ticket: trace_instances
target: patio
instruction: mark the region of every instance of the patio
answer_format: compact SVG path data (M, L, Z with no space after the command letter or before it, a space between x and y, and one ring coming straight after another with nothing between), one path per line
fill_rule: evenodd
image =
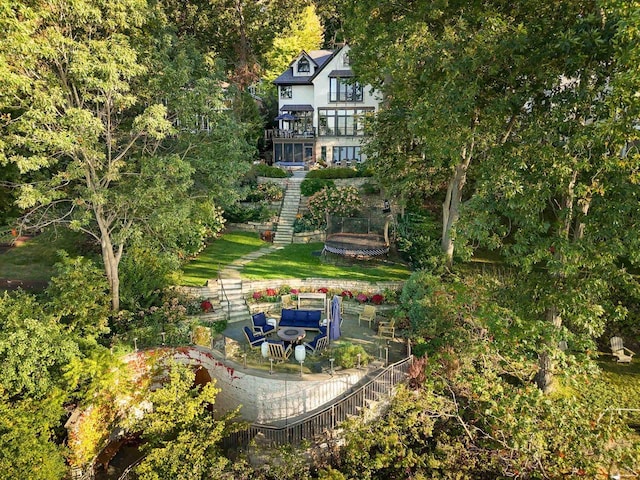
M407 356L406 340L397 337L394 339L378 337L377 331L370 327L365 323L358 325L358 315L345 313L343 319L340 338L329 343L329 347L322 352L311 354L308 350L302 371L305 375L330 373L331 365L329 359L332 358L334 350L341 345L349 344L361 346L373 361L386 361L386 348L388 348L388 362L393 363L399 361ZM237 322L229 325L223 333L225 340L225 350L227 358L242 365L245 361L245 354L247 368L269 372L270 362L262 357L260 348L251 348L246 339L243 330L245 326L252 328L251 320L243 322ZM292 354L288 361L280 363L273 362L273 373L293 373L300 375L300 365ZM318 332L310 329L302 342L310 342ZM278 339L277 334L271 333L267 338ZM340 367L336 364L334 369L339 371ZM378 320L385 319L378 314Z

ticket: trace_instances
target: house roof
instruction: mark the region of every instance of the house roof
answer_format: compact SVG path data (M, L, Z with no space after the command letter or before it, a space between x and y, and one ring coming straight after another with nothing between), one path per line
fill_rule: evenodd
M283 73L272 82L276 85L299 85L312 84L312 81L332 57L336 54L338 50L334 51L326 50L314 50L307 52L302 51L301 55L306 54L317 66L314 74L310 76L294 76L292 66L294 62L292 62L284 73Z
M290 105L285 105L280 108L280 111L287 111L291 112L296 111L313 111L314 109L312 105L306 104L292 104Z

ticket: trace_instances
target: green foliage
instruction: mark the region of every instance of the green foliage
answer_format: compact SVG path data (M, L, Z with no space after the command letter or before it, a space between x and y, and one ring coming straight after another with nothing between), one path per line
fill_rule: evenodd
M227 208L224 212L224 216L227 221L231 223L263 222L272 218L273 213L269 207L263 203L256 206L246 206L237 204Z
M109 332L108 321L110 310L108 291L108 284L102 272L91 261L82 257L70 258L65 252L59 251L60 262L55 265L56 274L51 280L45 294L51 299L46 306L50 314L59 318L61 323L73 334L85 339L96 339L100 336Z
M283 34L274 38L272 48L266 53L265 58L267 67L264 77L267 81L272 81L286 69L293 58L303 50L308 52L312 50L317 50L322 45L323 35L323 29L313 4L304 8L301 13L291 19L290 23L283 33Z
M358 355L360 355L360 365L367 365L372 360L361 345L354 345L350 343L343 343L333 350L332 355L335 357L336 365L340 366L346 369L353 368L358 365Z
M11 479L58 480L66 478L67 470L64 455L64 448L55 442L54 429L58 426L60 418L64 415L61 392L57 392L49 397L36 400L27 398L19 401L9 402L4 395L0 396L0 469L2 478Z
M294 233L298 233L317 230L321 226L308 212L303 215L298 217L294 220L293 229Z
M256 164L252 169L256 175L265 177L270 178L287 178L288 176L287 172L280 168L263 164Z
M428 213L408 212L399 219L397 229L397 248L410 263L415 268L437 269L442 262L439 240L441 235L439 222Z
M23 398L31 398L38 399L47 396L54 388L62 388L64 384L61 378L61 373L64 366L80 353L78 347L55 317L45 312L34 296L19 291L13 294L5 293L0 297L0 363L2 367L1 390L12 399Z
M308 172L305 178L312 179L338 179L355 178L371 176L371 173L364 169L356 169L344 167L335 167L337 168L332 168L312 170Z
M309 211L314 220L320 224L326 222L326 215L347 216L352 216L356 214L362 203L358 190L354 187L350 186L345 187L329 188L325 188L315 194L309 198Z
M315 178L305 178L300 185L300 190L302 195L308 197L320 191L324 188L335 188L335 183L331 180Z
M171 283L173 272L179 268L180 263L174 255L141 245L135 244L128 250L128 255L124 257L121 263L122 284L121 293L122 305L124 309L132 311L149 308L161 301L162 293Z
M220 441L229 429L227 425L230 414L219 420L215 419L209 409L215 402L218 391L212 383L194 387L195 374L187 366L169 365L168 377L163 387L150 393L146 399L154 406L133 428L143 431L142 436L147 442L143 447L147 457L136 468L137 475L143 480L160 480L168 478L182 478L197 479L220 478L230 461L222 454L219 445Z
M362 192L366 195L376 195L380 193L380 188L378 184L370 182L365 182L361 187Z

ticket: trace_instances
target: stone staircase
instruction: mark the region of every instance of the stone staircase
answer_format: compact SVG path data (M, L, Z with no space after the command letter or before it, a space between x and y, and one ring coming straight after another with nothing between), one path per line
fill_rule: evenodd
M228 323L247 321L250 317L250 312L242 293L242 281L240 277L240 270L248 263L271 252L276 248L292 243L293 235L293 224L297 216L300 200L300 185L306 173L303 171L295 173L288 181L280 213L279 220L273 244L246 255L227 266L221 273L219 283L219 294L220 304L224 312L228 312Z
M249 317L249 310L245 300L242 294L242 280L239 278L230 278L228 277L219 279L220 287L219 292L220 304L224 311L229 313L228 319L229 323L241 322L247 320Z
M301 175L295 175L288 180L286 190L281 209L277 228L273 243L275 247L281 247L292 243L293 235L293 224L298 213L300 201L300 185L304 177L304 171Z

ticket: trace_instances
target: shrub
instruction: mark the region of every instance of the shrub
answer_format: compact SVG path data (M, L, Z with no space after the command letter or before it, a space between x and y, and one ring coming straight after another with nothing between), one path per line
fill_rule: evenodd
M294 233L299 233L309 231L313 231L319 228L320 225L310 214L306 213L305 215L299 216L294 220L293 229Z
M270 182L257 185L255 188L250 191L246 198L247 202L257 202L266 201L270 202L281 201L284 195L284 189L280 185Z
M379 194L380 192L380 188L377 184L370 182L365 182L361 187L362 192L365 194L370 195Z
M319 223L324 223L326 214L341 216L351 216L356 214L362 202L357 189L351 186L343 187L329 189L326 188L315 194L309 199L309 211L314 220Z
M334 179L355 178L367 176L371 176L367 172L367 170L358 170L351 168L342 168L339 167L335 168L330 168L318 170L315 170L308 172L305 178L318 179Z
M287 172L277 167L271 166L264 164L259 164L254 166L253 170L255 171L256 175L264 177L273 178L284 178L288 177Z
M346 343L341 345L334 350L334 357L337 365L347 369L357 366L358 354L360 354L360 364L364 366L368 364L371 359L362 346L349 343Z
M247 207L240 205L234 205L227 208L224 212L224 216L228 222L235 223L244 223L252 221L255 222L261 222L269 220L272 216L271 210L266 205L262 204L255 207Z
M384 297L380 294L374 294L371 298L371 302L376 305L380 305L384 301Z
M302 196L311 196L316 193L327 187L330 188L335 188L335 183L331 180L311 178L305 178L301 183L300 188Z

